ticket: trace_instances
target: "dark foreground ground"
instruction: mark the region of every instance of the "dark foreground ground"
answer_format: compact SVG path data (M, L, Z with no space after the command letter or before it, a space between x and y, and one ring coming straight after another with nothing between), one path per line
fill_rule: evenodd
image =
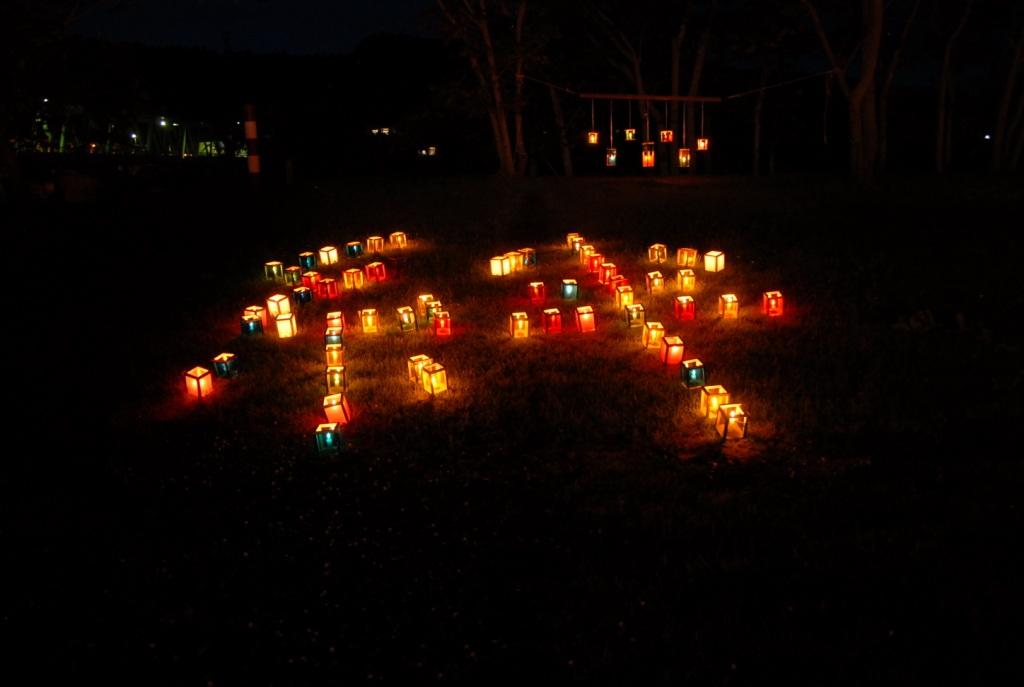
M85 205L41 205L5 216L11 278L6 336L17 344L10 376L10 516L4 526L9 598L3 616L13 652L42 676L55 672L146 684L302 684L325 680L590 679L636 683L761 684L787 678L800 683L979 682L1021 676L1022 478L1020 451L1020 181L902 181L870 198L821 180L537 181L511 186L476 180L390 180L340 180L311 188L255 194L204 187L166 188ZM421 268L452 275L452 301L480 311L464 273L498 250L552 244L575 228L628 256L654 241L723 248L749 290L776 284L792 298L798 323L780 340L749 329L734 347L733 385L745 390L761 429L749 452L731 453L673 423L677 408L634 392L624 375L603 383L581 370L554 378L551 353L495 352L526 367L523 383L474 387L472 402L381 404L370 379L360 381L366 413L348 453L326 460L312 452L307 421L315 423L315 364L309 379L250 376L245 399L194 412L179 401L180 371L231 347L237 308L252 301L262 261L397 228L431 241L441 257ZM252 348L250 357L275 360L276 349Z

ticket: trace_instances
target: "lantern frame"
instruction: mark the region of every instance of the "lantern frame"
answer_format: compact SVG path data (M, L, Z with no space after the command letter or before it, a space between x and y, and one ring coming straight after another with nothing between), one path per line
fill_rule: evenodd
M272 317L276 318L278 315L291 313L291 302L287 295L279 294L275 294L267 298L267 309L268 317Z
M421 384L422 374L423 368L427 365L433 363L433 358L424 354L420 354L411 356L407 359L408 377L410 382L414 384Z
M321 277L320 273L317 271L308 271L302 274L302 286L311 289L316 289Z
M604 256L600 253L595 252L588 255L587 268L588 273L595 274L599 273L601 265L604 263Z
M328 422L337 424L342 427L352 421L352 411L346 395L342 393L334 393L323 396L323 411Z
M649 293L657 293L665 290L665 280L662 271L657 271L648 272L645 277L646 283L646 287Z
M200 366L197 366L185 372L185 376L186 394L199 402L212 394L214 389L213 382L213 376L210 370Z
M363 334L375 334L379 332L379 321L376 309L372 308L367 308L358 310L358 315Z
M302 279L303 269L299 266L290 266L284 269L284 283L288 285L302 284Z
M579 292L579 287L576 279L563 279L561 286L561 294L563 300L570 300L574 301L578 300Z
M594 312L593 307L589 306L580 306L575 308L575 317L577 329L580 333L591 333L596 331L596 316Z
M267 310L264 306L256 305L250 305L245 308L243 312L243 318L248 315L254 315L260 319L264 328L267 323Z
M240 323L240 330L241 334L247 336L262 335L264 332L263 322L259 316L251 314L243 314Z
M666 366L682 364L685 348L685 344L681 337L674 335L662 336L659 355L662 363Z
M543 310L543 328L545 334L553 334L562 332L562 328L561 313L559 309L555 308L551 308Z
M688 267L692 268L697 266L698 254L697 249L689 247L682 247L677 249L676 256L676 263L677 267Z
M292 296L296 304L301 305L310 304L313 300L313 290L305 286L297 286L292 291Z
M707 370L703 363L699 358L682 360L680 371L681 382L683 386L689 390L693 390L702 388L706 385L707 379Z
M725 255L723 251L714 250L713 251L709 251L704 254L704 268L706 272L720 272L724 270L725 266Z
M319 280L318 285L317 294L320 298L327 299L335 299L339 297L340 293L337 280L331 277L326 277Z
M616 306L619 308L626 308L631 307L634 303L634 297L635 295L631 286L629 285L623 285L616 288Z
M364 288L364 271L358 268L348 268L342 272L343 280L343 285L346 290L358 290Z
M719 299L719 314L722 319L738 319L739 313L739 302L736 294L722 294Z
M343 365L330 365L325 367L325 383L328 394L343 393L348 391L346 367Z
M396 308L399 329L401 332L414 331L418 328L415 312L412 307L406 306Z
M649 246L648 251L648 262L663 263L667 261L667 248L666 244L656 243Z
M599 142L599 131L587 131L587 140L588 144L593 145L597 145Z
M645 321L643 327L641 338L641 344L644 349L660 346L660 340L664 337L665 331L664 327L660 322L652 321Z
M264 266L265 272L265 279L269 281L283 282L284 278L284 267L282 261L267 261Z
M389 245L398 249L406 249L408 241L406 233L401 231L397 231L389 234Z
M697 150L700 152L707 152L710 148L710 138L706 137L697 137Z
M544 282L530 282L527 287L529 300L532 305L542 305L546 299L546 291Z
M332 453L336 453L342 448L342 436L339 423L332 422L318 424L314 434L319 454Z
M441 363L433 362L423 366L421 374L422 389L433 397L448 390L447 375L445 366Z
M532 267L537 265L537 254L535 249L530 247L522 247L524 248L519 248L515 251L523 255L523 267Z
M705 418L714 418L717 414L718 409L720 405L729 403L730 395L728 391L722 385L706 385L701 388L699 414Z
M278 315L275 319L278 337L282 339L287 338L291 338L297 335L297 323L294 313L291 312Z
M334 246L328 245L320 248L318 252L318 260L320 265L325 265L327 266L337 264L339 259L338 256L338 249Z
M364 253L364 251L362 243L358 241L352 241L345 244L345 252L347 258L360 258Z
M674 316L681 321L696 320L696 308L694 299L690 296L684 295L676 298L674 302Z
M314 270L317 266L317 261L316 254L311 251L305 251L298 254L299 267L304 271Z
M607 262L603 262L600 266L598 273L598 283L603 285L608 283L613 276L617 273L617 267L615 263Z
M636 140L636 128L625 128L624 131L624 139L631 142Z
M444 310L437 312L433 319L433 331L435 336L448 337L452 335L452 326L450 313Z
M655 165L655 145L652 141L642 142L641 154L642 160L642 168L653 168Z
M744 439L747 435L749 418L740 403L725 403L719 404L715 424L715 429L723 441L731 439Z
M433 294L419 294L416 300L418 316L425 318L428 316L427 303L435 300Z
M573 240L581 237L578 232L569 232L566 236L566 246L569 250L573 250Z
M684 292L693 292L696 287L696 278L694 270L687 268L682 268L677 271L677 288Z
M385 264L379 261L375 261L365 265L366 278L368 282L380 282L386 280L386 271Z
M344 330L340 327L327 327L325 330L324 341L325 345L344 345Z
M525 312L514 312L510 315L509 322L509 330L510 334L513 339L529 337L529 315Z
M627 326L631 328L636 327L643 327L645 323L645 309L643 305L638 303L632 303L623 307L625 322Z
M613 147L606 149L605 158L605 166L609 168L615 168L617 165L617 149Z
M366 249L368 253L379 254L384 252L384 238L380 236L369 236L366 241Z
M325 344L325 366L339 366L344 365L344 344Z
M213 366L214 375L219 378L235 378L238 374L238 368L239 364L237 356L233 353L227 352L223 352L214 357L211 361Z
M682 147L678 149L678 166L682 169L689 169L692 163L692 159L691 150L688 148Z

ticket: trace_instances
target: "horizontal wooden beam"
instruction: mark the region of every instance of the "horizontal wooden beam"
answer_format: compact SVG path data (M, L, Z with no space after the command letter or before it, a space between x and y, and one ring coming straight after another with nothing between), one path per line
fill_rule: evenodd
M586 99L603 100L657 101L684 102L722 102L722 97L704 96L683 96L661 95L616 94L611 93L579 93L579 97Z

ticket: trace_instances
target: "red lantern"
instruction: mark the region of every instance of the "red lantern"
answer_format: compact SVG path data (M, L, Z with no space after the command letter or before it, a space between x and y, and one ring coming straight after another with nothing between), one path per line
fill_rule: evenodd
M320 274L316 271L308 271L302 275L302 285L307 288L313 291L317 290L317 285L320 279Z
M619 286L629 286L629 281L624 275L616 274L611 277L605 285L605 287L609 294L615 295Z
M663 143L669 143L673 142L674 138L674 130L660 130L660 141Z
M385 266L383 262L376 261L366 265L366 277L368 282L380 282L385 280L386 276ZM381 239L381 243L383 243L383 239Z
M592 306L581 306L576 308L576 313L575 313L577 328L579 332L584 333L592 332L596 331L596 324L594 312Z
M332 278L322 278L318 284L318 294L320 298L332 299L339 297L339 291L337 281Z
M434 334L437 336L442 336L447 337L451 336L452 332L451 315L446 311L440 311L434 316L433 324Z
M561 314L557 308L543 310L543 327L546 334L560 333L562 331Z
M344 329L345 325L345 321L344 314L340 311L332 311L327 313L326 318L326 328L339 328Z
M351 421L352 415L350 407L346 397L340 393L335 393L323 397L323 409L328 422L332 422L344 425Z
M680 296L675 299L674 308L674 314L677 319L682 320L695 320L695 302L693 298L689 296Z
M528 286L529 297L531 304L544 304L546 297L546 292L544 282L530 282Z
M591 253L588 257L587 268L589 273L598 273L602 264L604 263L604 256L599 253Z
M610 262L605 262L600 265L598 276L598 282L601 284L607 284L610 280L617 273L617 268L615 264Z
M764 314L770 317L779 317L783 315L784 309L784 302L782 293L779 291L771 291L763 293L762 309Z
M666 336L661 339L660 357L663 365L679 365L682 361L685 347L682 339L677 336Z

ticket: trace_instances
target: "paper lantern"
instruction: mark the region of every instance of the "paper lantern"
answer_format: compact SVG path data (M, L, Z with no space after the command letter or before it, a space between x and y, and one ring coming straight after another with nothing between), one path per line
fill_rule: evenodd
M631 286L627 285L617 287L616 292L616 306L620 308L625 308L633 305L634 301L634 294Z
M400 231L390 233L389 238L389 243L392 248L403 249L407 247L407 237L405 233Z
M319 254L319 265L333 265L338 263L338 251L336 247L328 245L320 248L318 252Z
M680 320L695 320L695 302L693 298L689 296L680 296L675 299L674 306L674 316Z
M448 311L437 311L433 318L433 331L436 336L448 337L452 335L452 322L451 317Z
M655 161L655 151L653 142L644 142L642 145L642 168L653 168Z
M364 274L362 270L358 268L350 268L343 271L343 284L345 289L353 290L363 288L364 284Z
M431 302L435 300L432 294L421 294L417 296L417 311L419 316L426 318L427 316L427 303Z
M203 399L209 396L213 390L213 377L208 369L198 366L188 370L185 374L186 390L189 396L197 400Z
M300 266L288 266L284 272L284 280L285 284L300 284L302 281L302 275L303 271Z
M677 288L685 292L692 292L695 288L696 283L694 270L685 268L683 269L679 269L677 273Z
M614 297L617 293L617 289L621 286L629 286L629 281L625 276L620 274L616 274L611 276L605 285L607 292Z
M299 260L299 267L305 271L316 269L317 265L316 255L310 251L306 251L299 254L298 258Z
M265 279L275 281L283 281L284 273L284 265L279 261L269 261L265 263Z
M594 274L598 273L602 264L604 263L604 257L602 254L594 252L588 256L587 267L587 271Z
M292 289L292 296L296 304L302 305L311 303L313 299L313 292L311 289L304 286L300 286Z
M637 303L624 306L624 311L625 321L628 327L642 327L645 323L645 310L643 305Z
M697 151L708 151L710 146L710 139L705 137L697 138Z
M379 254L383 252L384 248L384 241L383 237L377 236L371 236L367 238L366 244L366 248L369 253Z
M523 267L532 267L537 265L537 255L535 249L528 247L516 249L518 253L522 254L523 258Z
M325 345L344 345L344 330L340 327L327 327L325 330L324 341Z
M511 251L506 253L504 257L508 257L510 260L510 266L511 272L517 272L522 270L525 264L524 255L519 251Z
M580 234L577 232L571 232L566 234L566 244L568 249L573 250L573 245L574 239L580 238Z
M325 381L328 394L340 393L347 391L347 380L346 369L344 365L338 365L334 366L327 366L325 372Z
M720 405L729 403L729 392L723 387L719 385L705 385L701 390L701 394L699 412L702 417L709 418L715 418Z
M325 326L328 328L345 328L345 318L343 312L339 311L331 311L326 314L325 321Z
M783 315L784 309L784 302L782 293L779 291L768 291L763 294L762 305L762 310L764 314L770 317L779 317Z
M443 306L441 301L435 299L426 303L426 309L427 319L432 322L443 310Z
M280 294L271 295L267 300L267 312L269 316L275 318L279 315L286 314L291 312L291 302L287 296Z
M706 272L719 272L725 269L725 256L723 252L715 250L705 253L704 258L704 267Z
M342 436L339 423L324 423L318 425L315 431L315 436L318 452L322 454L327 453L336 453L342 446Z
M246 314L241 318L240 325L241 334L247 336L261 335L264 330L263 323L260 317L254 315Z
M741 439L747 436L748 417L745 413L741 404L735 403L719 404L715 427L716 431L723 441L731 439Z
M415 313L411 307L405 306L397 308L398 324L401 332L414 331L416 330L417 326Z
M571 240L571 246L573 253L578 253L582 250L582 246L585 245L586 238L579 236Z
M261 320L263 326L265 327L267 323L267 310L263 306L255 305L247 306L243 312L243 317L249 315L253 315L257 317Z
M667 246L663 244L657 243L649 246L648 253L648 258L650 262L662 263L667 260Z
M676 263L678 267L695 267L697 263L698 251L693 248L679 248L677 251Z
M340 366L344 364L344 348L343 344L325 344L325 364L328 366Z
M361 243L357 241L347 242L345 249L345 253L348 258L357 258L363 255L363 247Z
M660 348L660 359L664 365L675 365L682 363L685 345L682 339L677 336L664 336L661 341Z
M641 339L641 343L643 348L660 347L660 343L664 335L664 328L662 324L658 322L649 321L644 323Z
M280 338L291 338L297 334L297 326L294 313L279 314L275 319L278 334Z
M587 140L588 144L594 145L598 144L599 140L599 132L595 131L588 131L587 136Z
M378 318L376 309L369 308L360 310L358 312L363 333L366 334L373 334L378 332Z
M302 285L310 289L316 289L320 279L320 273L316 271L307 271L302 276Z
M511 314L509 321L509 330L512 338L527 338L529 335L529 320L527 312L515 312Z
M339 289L337 281L333 278L328 277L321 279L318 283L318 288L317 293L320 298L329 299L339 298Z
M590 244L582 244L579 250L579 254L580 264L584 266L588 265L589 256L595 252L596 252L594 245Z
M368 282L380 282L386 280L386 270L383 262L375 261L366 265L366 277Z
M660 143L669 143L673 142L674 138L674 130L660 130Z
M544 282L530 282L528 285L528 293L531 304L544 304L546 297L546 292Z
M578 300L578 285L576 279L562 279L561 293L563 300Z
M420 384L421 382L423 368L433 362L433 359L426 355L420 354L409 357L407 362L408 370L408 375L409 381L415 384Z
M510 257L507 254L503 256L497 256L490 258L490 271L492 276L503 276L512 272L512 262Z
M636 141L636 128L626 128L624 131L625 141Z
M678 153L678 164L679 168L689 168L691 164L691 153L689 148L679 148Z
M683 386L690 390L701 388L706 384L706 370L701 360L695 358L682 361L680 373Z
M605 156L605 163L606 167L613 168L617 166L617 148L607 148Z
M660 271L653 271L646 274L646 284L648 292L653 293L664 291L665 283L664 277Z
M722 294L719 300L719 314L724 319L738 319L739 309L738 298L733 294Z
M238 372L238 360L236 355L229 352L224 352L214 357L212 360L215 376L222 378L232 378L237 376Z
M433 362L422 367L421 380L423 389L433 397L448 390L446 370L444 366L439 363Z
M346 396L341 393L335 393L324 396L323 401L323 411L328 422L336 423L343 426L350 422L352 417L351 409Z
M617 268L614 263L604 262L599 266L598 277L598 283L605 284L616 274Z
M551 309L545 309L543 312L543 326L545 334L552 334L562 332L561 313L556 307Z
M575 313L576 325L579 332L584 333L592 332L596 331L596 326L595 315L592 306L581 306L576 308Z

